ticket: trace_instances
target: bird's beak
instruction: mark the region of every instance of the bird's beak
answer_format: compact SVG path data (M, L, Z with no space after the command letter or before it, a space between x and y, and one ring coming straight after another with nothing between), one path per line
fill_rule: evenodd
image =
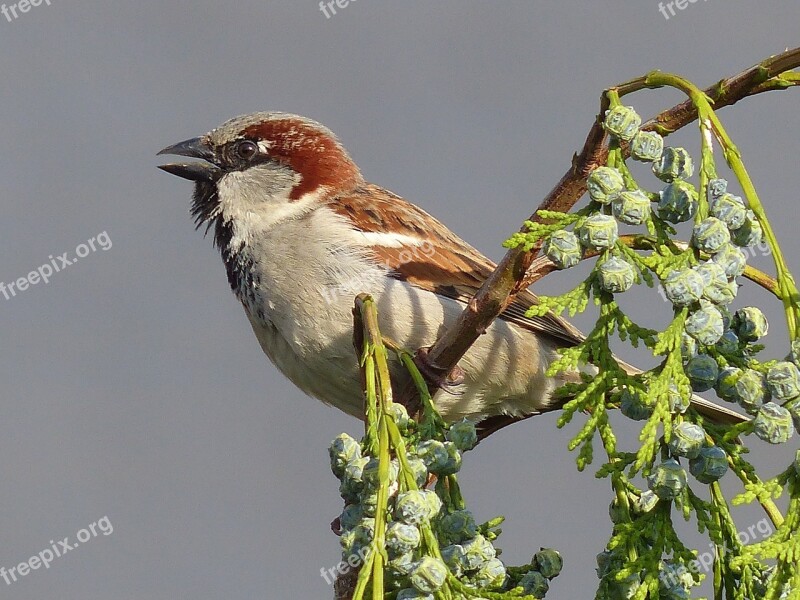
M208 162L176 163L163 164L157 167L167 172L189 180L213 182L217 181L223 173L221 169L214 164L216 157L207 139L203 137L196 137L167 147L158 152L158 156L166 154L201 159Z

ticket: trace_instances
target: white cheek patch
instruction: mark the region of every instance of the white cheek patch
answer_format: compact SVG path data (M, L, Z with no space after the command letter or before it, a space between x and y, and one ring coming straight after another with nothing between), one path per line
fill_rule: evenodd
M218 183L219 211L224 221L232 223L234 233L230 246L237 249L251 240L271 230L279 224L288 220L295 219L312 210L317 205L317 197L310 193L295 201L290 200L291 183L275 194L265 194L261 181L245 171L227 173Z

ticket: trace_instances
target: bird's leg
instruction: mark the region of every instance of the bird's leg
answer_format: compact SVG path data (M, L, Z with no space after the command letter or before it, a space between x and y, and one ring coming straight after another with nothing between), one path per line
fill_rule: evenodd
M436 388L441 389L450 394L457 395L462 393L455 388L464 383L465 377L465 370L458 365L448 372L443 368L437 365L430 359L429 352L429 348L425 347L417 350L415 357L415 362L420 372L429 384Z

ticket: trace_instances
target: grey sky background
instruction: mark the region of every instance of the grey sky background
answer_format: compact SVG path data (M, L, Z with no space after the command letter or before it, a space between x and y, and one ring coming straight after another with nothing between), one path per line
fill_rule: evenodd
M655 68L677 71L704 85L799 42L800 5L795 1L700 0L666 21L654 0L588 2L356 1L327 20L315 0L215 2L200 0L116 2L51 0L9 22L0 15L0 281L11 282L104 231L114 243L8 300L0 296L3 343L0 347L0 566L11 567L107 515L114 533L93 539L10 586L0 579L0 598L23 600L330 598L332 591L318 573L339 561L338 541L328 527L342 506L327 461L327 442L343 430L358 436L360 424L300 394L267 362L229 288L216 249L194 229L187 213L191 185L155 169L159 148L206 131L240 112L274 109L305 114L336 130L368 178L423 206L495 260L503 254L502 244L564 172L590 126L603 88ZM595 557L608 537L608 483L577 472L566 446L571 431L557 431L552 414L509 429L468 455L461 481L471 507L481 520L502 514L509 518L500 544L509 563L524 563L539 546L554 546L565 554L566 568L547 598L593 598ZM752 173L792 268L798 272L797 210L800 101L799 90L763 95L721 114ZM774 324L769 349L776 356L786 353L779 306L759 291L746 291L739 302L762 305ZM757 443L754 458L770 474L788 464L794 446L769 452ZM633 102L645 115L680 98L663 90L637 96ZM666 307L652 290L631 303L632 314L643 319ZM741 513L744 527L763 518L757 511ZM697 146L693 130L679 140Z

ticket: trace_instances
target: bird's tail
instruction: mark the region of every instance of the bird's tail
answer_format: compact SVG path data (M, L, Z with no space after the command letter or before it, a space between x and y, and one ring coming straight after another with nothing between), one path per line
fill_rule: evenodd
M738 424L749 420L750 418L724 406L711 401L696 394L693 394L691 401L693 407L704 417L718 424ZM641 373L641 370L618 359L617 360L618 364L630 375L636 375Z
M697 411L703 416L718 424L728 424L732 425L747 421L751 418L741 414L726 407L696 395L692 395L692 404Z
M705 418L717 424L726 425L733 425L747 421L751 418L741 414L731 409L693 393L691 400L692 406ZM484 439L493 433L510 425L542 413L560 409L571 397L564 397L541 411L532 414L520 415L496 415L483 420L478 425L478 431L479 439ZM641 370L618 359L618 364L630 375L641 374ZM574 378L575 382L581 381L580 375L576 372L567 376L563 379L569 380ZM584 370L593 368L584 365Z

